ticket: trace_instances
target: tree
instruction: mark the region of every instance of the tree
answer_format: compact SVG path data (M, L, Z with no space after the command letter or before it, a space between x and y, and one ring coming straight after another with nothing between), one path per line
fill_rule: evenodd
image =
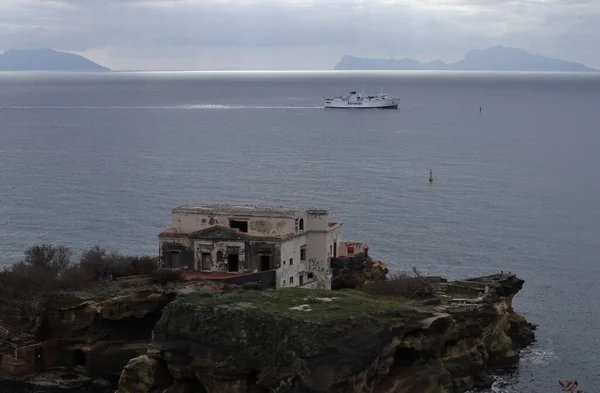
M27 267L34 269L54 278L57 277L71 266L71 260L72 252L67 246L53 246L49 244L42 244L40 245L32 246L25 251L25 260L24 262Z

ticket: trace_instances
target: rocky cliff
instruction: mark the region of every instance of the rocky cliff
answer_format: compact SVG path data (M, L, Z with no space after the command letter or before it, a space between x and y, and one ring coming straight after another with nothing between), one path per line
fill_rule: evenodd
M143 279L132 282L108 282L103 285L97 285L91 292L69 292L55 293L52 298L40 299L15 299L12 303L6 302L0 304L0 317L15 322L30 342L42 342L48 340L55 340L59 343L60 357L60 364L94 378L103 378L116 384L123 368L129 360L147 352L153 329L160 318L164 307L178 297L191 292L198 294L242 289L235 286L202 282L155 285ZM51 374L41 379L53 379ZM3 351L0 346L0 358ZM7 347L8 354L12 347Z
M194 293L175 300L166 307L154 329L152 341L146 353L131 360L120 375L118 393L176 393L191 392L228 393L245 392L249 393L286 392L294 393L399 392L462 392L475 387L490 386L493 369L517 366L519 349L533 341L532 325L512 310L512 298L522 287L523 281L512 275L498 275L454 282L436 280L437 298L416 302L388 296L382 297L355 290L329 291L312 291L289 288L268 292L241 292L226 294Z

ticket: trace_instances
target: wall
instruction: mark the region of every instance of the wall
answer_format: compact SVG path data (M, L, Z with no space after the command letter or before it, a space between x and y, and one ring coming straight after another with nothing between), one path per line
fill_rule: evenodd
M366 258L363 252L355 255L352 257L348 257L344 256L335 258L331 258L330 264L332 269L334 269L338 274L341 269L349 268L350 269L361 269L365 266Z
M307 277L306 264L300 260L301 258L300 250L303 245L307 245L307 239L306 235L301 235L284 242L281 246L281 265L276 274L277 287L286 287L299 286L300 280L300 273L303 272L304 276L304 282L307 283ZM290 277L294 277L294 282L290 285ZM290 259L293 259L293 264L290 266Z
M324 210L309 210L307 213L305 223L305 231L327 231L329 227L329 214Z
M3 372L9 375L17 377L22 377L34 374L33 365L29 364L22 360L16 359L9 355L3 355L1 364Z
M327 235L327 255L330 257L339 256L341 251L340 245L342 241L341 225L330 229Z
M202 266L202 253L211 253L212 266L211 271L221 271L225 272L229 271L228 260L228 247L236 248L238 253L238 272L245 272L254 271L249 268L247 261L246 244L242 241L223 241L201 240L194 240L195 260L195 270L204 270ZM217 254L219 251L223 253L223 257L221 261L217 261Z
M315 277L318 282L318 287L322 289L331 289L331 269L329 265L329 256L328 235L327 231L308 234L307 245L308 252L307 255L307 270L312 271L315 275Z
M17 358L7 355L2 355L2 370L14 376L22 377L34 374L41 371L45 371L58 366L60 363L60 350L57 340L50 340L20 348L16 351ZM36 350L41 351L42 359L38 366L39 367L36 371Z
M273 269L269 271L259 272L251 274L240 275L225 279L214 280L218 282L239 285L243 285L249 283L258 283L262 289L271 289L276 287L276 273Z
M353 256L364 252L364 248L362 247L366 244L362 242L356 242L349 241L345 242L342 242L339 247L339 252L338 256L343 257L351 257ZM348 245L353 245L353 253L351 256L348 252Z
M246 263L247 261L249 271L263 271L262 266L261 255L270 255L270 265L268 270L273 270L278 269L281 265L281 243L270 243L259 241L251 241L246 243Z
M169 263L167 253L171 251L179 251L180 255L179 260L179 266L172 266L173 268L192 269L195 261L193 252L190 241L186 237L164 236L159 237L159 256L161 265L166 268L169 268L168 263Z
M229 227L229 219L236 219L248 221L248 234L255 236L283 236L295 232L295 220L291 217L272 217L254 216L239 214L240 215L220 214L210 216L202 214L186 213L173 213L172 220L172 226L180 228L182 233L190 233L216 225Z

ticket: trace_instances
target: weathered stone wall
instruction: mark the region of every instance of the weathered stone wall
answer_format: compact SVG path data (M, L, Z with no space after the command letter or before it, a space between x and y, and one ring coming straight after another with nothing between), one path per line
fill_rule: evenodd
M228 271L240 272L240 273L252 271L249 267L247 262L248 258L246 243L242 241L208 240L195 240L194 242L196 263L195 270L207 270L227 272ZM228 259L230 254L237 254L238 270L230 270ZM210 261L206 264L209 266L204 266L203 254L210 253Z
M190 241L186 238L173 236L175 237L164 237L159 239L159 245L160 253L159 257L161 266L168 268L192 269L195 265L195 258L193 249ZM178 259L176 262L170 253L173 252L178 252Z
M294 231L294 218L290 217L261 217L239 214L217 214L211 215L188 213L173 213L172 220L172 226L180 229L182 233L190 233L217 225L229 227L230 223L230 219L244 221L248 221L248 234L256 236L281 236L296 232Z

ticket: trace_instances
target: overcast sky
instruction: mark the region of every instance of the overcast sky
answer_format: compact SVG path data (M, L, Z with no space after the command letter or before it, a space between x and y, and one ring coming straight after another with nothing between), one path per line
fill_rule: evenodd
M344 53L364 57L410 57L426 61L438 58L448 62L458 60L470 49L501 45L521 48L531 52L584 63L600 69L600 0L0 0L0 52L7 49L50 48L78 53L113 69L186 69L195 70L218 69L331 69Z

